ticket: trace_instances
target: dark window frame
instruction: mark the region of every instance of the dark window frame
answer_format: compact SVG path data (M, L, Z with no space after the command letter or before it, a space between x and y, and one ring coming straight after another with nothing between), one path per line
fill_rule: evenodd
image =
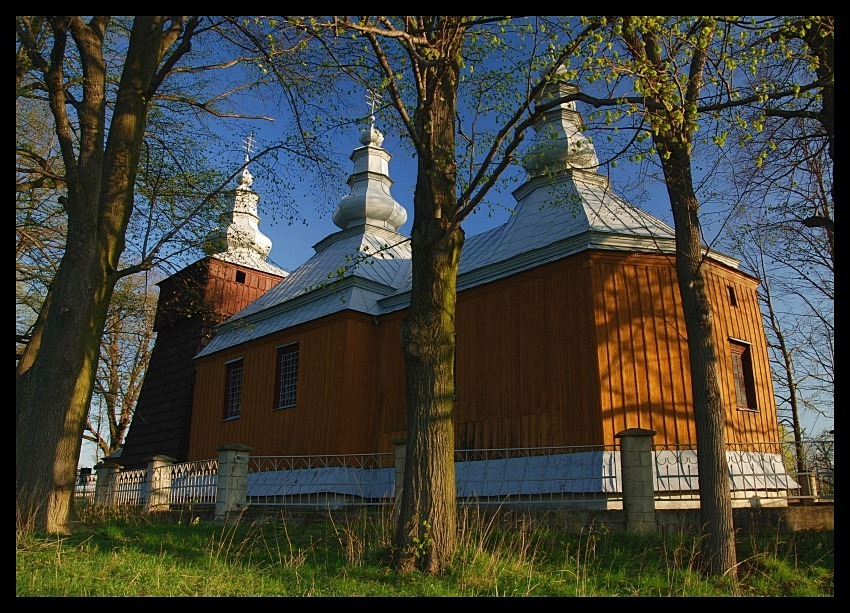
M727 285L727 289L729 300L729 304L733 307L738 307L738 302L737 293L735 287L731 285Z
M223 419L226 421L237 419L241 417L241 409L244 374L244 365L243 358L239 358L225 363L225 388L223 414Z
M273 410L280 410L294 408L297 404L297 391L300 356L300 343L291 343L277 348L276 367L276 379Z
M735 401L737 410L757 412L758 408L756 397L755 380L751 346L750 342L730 338L730 354L732 365L732 373L735 390Z

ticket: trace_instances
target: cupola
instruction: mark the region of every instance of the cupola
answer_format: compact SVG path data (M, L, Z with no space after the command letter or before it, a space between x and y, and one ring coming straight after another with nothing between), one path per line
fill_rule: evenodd
M348 180L350 191L340 202L333 214L333 221L339 228L344 229L367 224L395 232L407 221L407 211L391 195L390 188L393 182L388 173L388 166L391 155L381 147L385 136L374 127L374 116L371 116L369 125L361 128L359 141L363 145L355 149L350 158L354 163L354 169Z

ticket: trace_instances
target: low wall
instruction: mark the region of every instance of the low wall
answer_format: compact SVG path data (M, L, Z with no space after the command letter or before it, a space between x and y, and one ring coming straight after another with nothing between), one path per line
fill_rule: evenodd
M800 531L834 531L834 503L817 504L793 505L785 507L746 508L733 508L733 520L736 531L741 535L788 534ZM571 533L598 532L626 532L626 518L624 510L600 510L548 509L527 507L520 510L501 510L502 521L513 523L529 520L539 525L564 529ZM698 533L700 526L700 509L663 509L654 511L658 534Z
M498 512L498 521L545 522L570 532L605 531L640 533L699 533L700 523L699 502L690 496L696 477L696 462L687 466L689 482L682 484L682 474L662 481L663 500L656 500L658 483L653 468L658 457L650 444L655 431L634 428L619 432L620 450L615 454L584 454L533 456L520 475L512 458L493 459L492 466L485 457L458 463L467 473L465 480L458 479L459 488L475 483L459 506L462 520L471 514L492 517ZM302 467L283 469L275 462L269 470L250 470L250 449L244 445L232 444L220 447L218 460L176 466L173 458L154 456L146 470L121 473L120 466L105 462L99 463L95 497L97 504L120 504L119 495L133 494L135 504L144 503L146 511L207 519L208 508L214 500L214 521L228 523L257 518L282 518L288 521L301 516L319 518L372 514L387 522L396 479L402 474L405 455L398 444L394 469L377 462L374 467L315 464L311 461ZM739 467L731 482L734 527L741 533L768 532L772 533L833 529L833 504L811 501L807 504L793 504L802 497L791 498L791 483L778 479L778 469L772 459L771 468L745 475ZM563 479L542 489L544 473L554 465ZM133 476L132 489L126 492L115 486L124 475ZM252 493L249 482L262 487L262 494ZM538 496L547 492L555 495L544 502ZM609 467L609 473L599 473L600 464ZM680 458L664 466L678 466ZM617 484L609 483L617 474ZM665 470L664 477L674 476Z
M616 532L626 532L626 516L623 510L568 509L528 505L522 508L503 508L497 511L465 507L459 509L460 521L474 521L479 517L490 518L495 512L503 526L527 524L565 530L573 534ZM834 531L834 503L819 503L760 508L733 508L733 520L736 531L743 535L788 534L800 531ZM386 508L353 506L335 510L292 508L273 506L249 505L236 517L230 517L229 521L280 521L300 525L324 521L330 517L339 522L360 517L365 513L378 515L390 512ZM697 533L700 526L700 511L693 509L660 509L654 513L659 534ZM157 514L158 519L166 515L176 521L187 521L187 513L204 521L211 521L215 518L214 508L207 505L188 510L173 510L166 514Z

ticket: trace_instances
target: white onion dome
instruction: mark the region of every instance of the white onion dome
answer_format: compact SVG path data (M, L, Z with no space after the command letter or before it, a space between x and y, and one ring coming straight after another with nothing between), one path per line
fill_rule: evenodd
M342 229L368 224L394 231L398 230L407 220L407 211L391 195L390 188L393 183L388 173L388 165L391 155L382 146L384 135L371 124L361 128L359 141L363 145L355 149L350 158L354 163L354 169L348 180L350 191L340 202L333 214L333 222Z
M536 136L522 164L530 176L535 176L575 168L594 171L598 168L599 163L593 144L582 132L583 120L581 115L576 109L575 101L570 101L555 106L545 111L535 124ZM560 78L564 71L562 66L555 74L553 80L546 85L539 105L579 92L578 88Z

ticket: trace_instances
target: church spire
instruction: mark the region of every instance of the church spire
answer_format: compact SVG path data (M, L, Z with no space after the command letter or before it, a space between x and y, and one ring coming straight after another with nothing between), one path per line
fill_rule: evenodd
M407 221L407 211L391 196L390 189L393 182L388 173L388 163L392 156L385 149L381 148L384 138L383 134L375 128L375 106L380 102L380 95L368 91L366 98L370 106L369 125L360 129L360 142L363 146L356 148L350 158L354 163L354 170L348 181L351 191L340 202L333 215L334 224L343 229L368 224L384 228L395 232Z
M582 132L583 124L581 113L577 111L575 101L569 101L547 110L535 124L534 128L537 133L530 150L522 164L530 176L536 176L541 174L575 168L595 172L600 165L593 144ZM563 75L565 69L560 66L556 71L551 82L545 86L540 104L577 93L579 88L565 81Z
M245 161L243 170L238 176L238 185L235 190L233 209L222 216L222 225L211 238L208 251L221 259L250 266L256 266L258 260L265 261L272 247L272 241L260 231L258 209L259 195L251 189L254 179L248 168L251 154L255 149L253 132L242 142L245 149Z

